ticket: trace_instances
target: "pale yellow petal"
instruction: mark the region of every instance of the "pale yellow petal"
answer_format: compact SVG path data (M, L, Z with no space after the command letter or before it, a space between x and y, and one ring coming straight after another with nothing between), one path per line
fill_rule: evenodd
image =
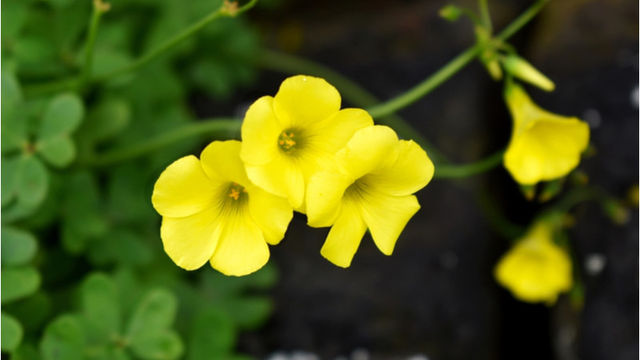
M313 227L324 227L332 225L338 214L344 193L353 180L338 171L323 171L317 173L311 177L307 188L306 199L306 212L309 225Z
M349 267L353 258L366 231L366 226L356 206L347 201L343 205L340 213L330 231L321 249L321 255L334 264L341 267L345 268Z
M266 241L270 244L275 245L279 243L283 238L289 224L293 216L293 210L287 199L268 193L263 190L253 186L249 191L249 210L252 217L262 230Z
M340 96L337 90L331 85L323 79L304 75L297 75L284 80L274 98L274 109L280 123L286 128L304 127L308 123L320 121L339 111L341 102Z
M375 244L382 253L386 255L391 255L399 236L412 216L421 208L415 196L404 196L400 197L371 192L366 192L361 194L361 200L360 204L363 218L370 231Z
M304 201L305 187L305 182L302 172L295 159L291 159L280 155L267 164L254 166L249 164L246 165L246 169L249 179L256 185L273 194L287 198L290 204L296 209L302 206Z
M412 194L426 186L430 181L434 174L434 165L425 152L419 145L412 141L400 140L397 146L398 154L395 161L366 175L364 181L369 184L375 186L376 190L390 195L399 196L404 196Z
M239 156L241 144L238 140L228 140L226 141L214 141L207 146L202 152L200 157L203 169L209 178L213 179L217 179L235 182L245 187L252 185L246 175L244 166Z
M392 161L397 157L397 149L398 139L396 134L390 127L377 125L363 128L355 132L353 136L347 143L345 147L336 154L336 159L344 172L350 174L354 179L362 176L384 165L385 162Z
M310 123L306 129L307 137L305 145L313 151L323 152L331 156L343 147L352 137L356 131L369 126L373 126L373 120L369 114L364 109L349 108L343 109L323 120L315 123Z
M187 270L193 270L198 268L207 262L214 252L220 236L220 231L218 218L219 212L217 209L211 208L187 217L177 218L163 217L161 228L161 237L163 244L164 250L168 255L178 266Z
M215 197L220 191L221 184L213 181L208 178L203 171L200 161L194 155L190 155L179 159L168 166L160 175L154 186L152 197L152 203L157 212L163 216L176 217L182 217L192 215L203 210L211 205L214 201Z
M589 137L589 128L587 124L576 118L544 118L534 121L527 130L513 136L504 157L504 165L518 182L522 184L534 184L540 181L552 180L566 175L578 165L580 161L581 153L587 148Z
M240 154L243 161L249 164L258 165L268 163L275 155L278 150L278 138L283 129L277 119L273 110L273 98L269 96L264 96L253 103L249 108L245 115L241 130L242 142Z
M227 216L222 224L223 229L221 234L219 243L210 261L211 266L215 269L226 275L233 276L243 276L254 272L260 269L267 263L270 254L261 229L246 213L242 211L231 216Z

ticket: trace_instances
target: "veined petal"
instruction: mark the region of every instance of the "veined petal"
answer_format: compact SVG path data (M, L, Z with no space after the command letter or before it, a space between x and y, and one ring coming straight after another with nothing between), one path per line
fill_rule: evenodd
M212 179L221 179L218 181L233 181L245 187L251 186L251 183L247 177L244 167L239 155L241 144L238 140L228 140L226 141L214 141L207 146L202 152L200 157L202 166L207 176Z
M366 175L364 181L374 187L378 191L391 195L398 196L403 196L410 195L426 186L430 181L434 174L434 166L424 150L419 145L412 141L400 140L397 146L398 154L395 162L392 162L387 166L377 169L371 173Z
M273 195L257 187L252 187L249 191L249 202L248 204L250 213L253 219L263 231L265 240L270 244L275 245L279 243L283 238L289 224L293 216L293 210L287 199Z
M387 195L380 193L370 192L362 193L362 199L359 204L362 210L362 216L371 233L374 242L380 251L386 255L391 255L397 240L399 236L412 216L421 208L415 196L404 196L400 197Z
M504 159L504 165L518 182L522 184L534 184L540 181L549 180L561 177L567 174L579 164L581 153L587 148L589 137L589 128L587 124L576 118L544 118L537 120L525 131L518 134L514 134L505 154Z
M305 182L302 172L297 164L295 159L291 159L281 155L277 155L269 164L253 166L255 165L246 164L246 170L249 178L253 183L271 193L288 199L289 203L296 209L301 207L304 201L305 187Z
M338 171L321 171L312 176L308 184L306 196L306 212L309 226L316 227L324 227L332 225L338 214L345 190L354 181Z
M274 98L274 109L279 122L284 128L297 127L303 127L308 123L322 120L339 111L341 102L340 96L337 90L331 85L323 79L304 75L297 75L284 80Z
M310 123L306 130L308 133L307 146L314 150L323 152L332 156L346 144L352 137L356 131L365 127L373 126L373 120L367 111L361 109L351 108L343 109L323 120L316 123Z
M211 208L190 216L179 218L163 217L161 228L161 234L164 250L177 265L187 270L193 270L199 268L209 260L214 252L220 236L220 230L218 218L219 212L217 209Z
M214 203L215 196L219 193L221 184L213 181L207 177L202 168L201 163L195 156L189 155L175 161L166 168L161 174L155 184L152 196L152 203L157 212L163 216L174 217L182 217L192 215L205 209Z
M226 275L235 276L243 276L255 272L265 265L269 258L270 254L261 229L250 217L248 213L243 211L233 214L228 214L221 225L222 229L219 243L210 260L211 266L215 269Z
M244 162L255 165L265 164L272 160L278 150L277 140L280 134L285 129L279 124L273 109L273 98L269 96L263 96L251 105L245 115L241 130L242 138L242 143L240 156Z
M353 258L366 231L366 226L356 205L348 201L343 204L340 212L327 237L321 249L321 255L334 264L341 267L345 268L349 267Z
M353 136L347 143L345 147L336 154L336 158L338 163L344 172L349 174L355 179L373 171L375 169L382 166L385 162L391 161L397 157L397 148L398 139L396 134L390 127L377 125L363 128L355 132Z

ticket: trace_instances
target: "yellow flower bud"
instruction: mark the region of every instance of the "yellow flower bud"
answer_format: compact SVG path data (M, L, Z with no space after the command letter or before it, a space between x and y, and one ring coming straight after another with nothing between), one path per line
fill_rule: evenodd
M534 85L546 91L553 91L556 85L547 77L525 60L515 55L510 55L503 59L503 64L506 71L515 77Z

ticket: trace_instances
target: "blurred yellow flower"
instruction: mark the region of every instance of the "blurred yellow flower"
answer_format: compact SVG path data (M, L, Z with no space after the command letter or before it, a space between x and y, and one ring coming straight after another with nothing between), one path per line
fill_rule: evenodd
M272 193L287 198L295 209L304 212L304 199L306 185L312 174L332 161L334 155L351 137L356 130L373 125L372 117L362 109L340 109L341 99L337 90L323 79L307 76L299 75L285 79L275 97L265 96L253 103L246 113L242 128L242 145L240 155L245 165L248 176L255 184Z
M568 291L572 284L572 278L571 261L566 251L552 241L553 230L552 225L541 220L533 226L524 237L519 240L499 261L495 269L495 277L500 284L510 290L515 297L522 301L529 302L545 302L549 304L555 303L558 295L562 292Z
M226 275L242 276L258 270L269 260L269 250L267 243L275 245L282 239L293 214L292 208L285 199L270 194L253 185L247 177L239 156L240 141L214 141L203 150L199 159L192 155L178 159L164 170L155 184L152 197L153 206L162 216L161 236L165 251L177 265L187 270L197 269L209 260L212 267Z
M335 164L311 177L306 196L308 222L311 227L323 227L333 225L321 250L321 254L331 262L342 267L349 266L363 236L368 228L377 247L383 254L390 255L400 234L409 220L420 208L418 201L412 194L427 185L434 173L434 166L424 150L412 141L399 140L391 128L384 126L370 126L357 131L344 147L336 155Z
M505 90L505 98L514 122L511 139L504 156L504 165L518 183L525 185L533 185L540 181L552 180L566 175L579 164L581 154L587 147L589 140L589 128L587 124L575 117L566 117L547 112L536 105L519 85L511 83Z

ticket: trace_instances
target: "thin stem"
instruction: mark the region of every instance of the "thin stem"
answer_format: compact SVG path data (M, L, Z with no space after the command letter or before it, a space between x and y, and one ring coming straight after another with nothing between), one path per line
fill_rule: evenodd
M131 63L113 71L113 72L94 78L89 78L89 82L94 84L109 80L110 78L134 71L167 52L184 40L196 33L212 21L225 16L234 17L247 11L253 7L259 0L251 0L246 4L239 8L232 7L234 3L225 2L223 6L206 16L202 19L183 30L156 48L143 55ZM24 87L26 96L36 96L68 90L72 90L77 88L82 84L83 76L81 75L40 84L36 84Z
M208 24L214 20L224 16L236 16L250 9L256 4L258 0L251 0L250 2L230 13L228 8L224 5L172 37L156 48L143 55L130 64L124 66L112 72L96 78L93 82L101 82L126 73L133 72L163 54L167 52L183 41L199 31Z
M457 56L444 66L420 83L406 92L385 102L368 109L371 115L375 118L388 115L411 104L432 91L455 74L474 59L483 49L484 44L477 44L466 50ZM531 20L542 8L548 0L538 0L503 30L495 39L498 42L504 41L510 37Z
M86 41L85 44L85 59L82 71L81 84L85 85L90 81L93 64L93 54L97 32L102 14L109 9L109 5L99 0L94 0L92 14Z
M371 106L379 102L378 98L352 80L324 65L293 55L267 49L263 49L258 57L258 65L269 70L281 72L287 74L305 74L322 77L332 84L337 88L347 101L355 106L364 107ZM388 116L376 119L378 123L390 126L398 133L401 138L412 139L428 150L429 155L436 164L446 161L444 155L440 152L414 128L410 124L400 117L394 114Z
M492 24L488 7L488 0L477 0L479 1L479 5L481 18L481 22L489 34L493 33L492 32Z
M434 177L437 178L464 178L484 172L494 168L502 162L504 151L500 151L480 160L472 163L458 165L448 164L444 164L436 167Z
M105 166L124 161L133 159L157 150L176 142L195 136L206 134L220 136L227 138L238 138L241 124L241 120L228 118L215 118L207 120L194 122L150 138L132 145L113 149L101 154L96 155L86 162L91 166Z

